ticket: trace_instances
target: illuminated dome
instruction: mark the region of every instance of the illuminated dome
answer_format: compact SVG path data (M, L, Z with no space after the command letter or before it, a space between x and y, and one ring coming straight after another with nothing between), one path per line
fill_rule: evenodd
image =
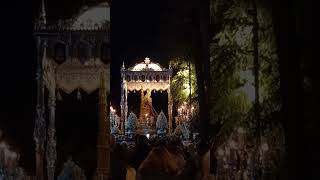
M110 8L108 4L109 3L103 3L98 6L96 6L86 9L87 10L83 12L77 17L72 26L72 29L95 29L103 27L107 22L110 22Z
M151 71L149 70L154 71L162 71L162 69L159 64L153 63L151 63L149 58L145 58L144 62L137 64L130 70L133 71L143 71L147 70Z

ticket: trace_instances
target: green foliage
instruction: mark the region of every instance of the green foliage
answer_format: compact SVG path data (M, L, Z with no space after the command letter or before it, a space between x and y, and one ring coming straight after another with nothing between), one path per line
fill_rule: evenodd
M242 0L224 1L217 0L211 2L212 10L211 14L214 19L220 18L221 25L216 25L221 28L213 38L210 48L213 83L214 84L211 100L214 107L211 113L213 115L215 123L220 123L221 120L225 121L233 117L240 112L246 114L250 105L251 100L249 96L255 93L243 87L248 86L254 88L254 84L246 82L248 79L241 77L241 72L252 71L253 65L253 45L252 40L253 36L252 27L252 16L248 13L251 6L250 2ZM270 10L262 7L258 2L257 8L259 25L259 47L260 79L259 78L260 92L260 100L262 108L262 116L264 117L273 112L279 110L279 98L278 94L279 86L278 61L276 52L275 39L272 29L272 21ZM239 91L243 91L243 97L239 99L236 95ZM223 7L225 11L219 11L218 7ZM246 108L243 108L243 104L246 104Z
M233 134L235 129L240 126L246 128L248 133L247 139L255 146L256 132L256 120L253 111L253 105L255 92L253 68L253 16L248 12L252 7L252 1L238 0L211 0L211 17L214 23L215 28L215 34L210 45L211 65L211 74L213 87L210 96L210 102L213 108L210 113L212 124L221 125L221 129L217 136L222 137L225 141ZM283 130L274 115L280 110L279 86L280 85L279 74L278 59L272 21L271 10L267 8L267 4L262 4L262 1L257 1L257 17L259 26L258 31L258 50L260 67L259 72L260 99L259 100L261 108L261 122L264 130L262 133L270 147L274 148L270 152L270 159L271 167L275 168L281 159L281 155L284 145L283 134Z
M189 60L183 57L176 57L178 58L173 58L170 62L170 66L172 67L173 71L173 75L171 81L171 89L173 96L173 100L174 104L179 105L183 103L184 102L189 102L189 101L190 89L191 91L191 99L192 103L197 104L196 97L197 99L197 92L196 94L197 89L196 78L195 68L194 64L190 63L191 68L191 72L189 72ZM189 74L191 77L191 88L190 85Z

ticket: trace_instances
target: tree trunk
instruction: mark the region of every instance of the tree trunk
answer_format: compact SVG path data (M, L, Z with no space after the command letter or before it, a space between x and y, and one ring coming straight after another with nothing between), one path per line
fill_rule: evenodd
M259 38L258 36L259 26L257 18L257 6L255 0L252 0L253 10L252 14L253 18L253 36L252 40L253 46L253 54L254 80L255 94L254 111L256 123L256 128L257 138L258 140L257 145L261 144L260 143L261 132L260 119L260 101L259 103L260 96L259 91L260 87L259 82L259 73L260 69L259 56L259 50L258 52L259 44Z
M261 120L260 111L261 113L259 98L260 100L260 96L259 91L260 91L259 76L260 67L259 56L259 33L258 35L259 29L259 25L257 17L257 7L256 0L252 0L252 10L251 14L253 19L253 36L252 40L253 48L253 66L254 72L253 70L254 78L255 95L254 108L254 117L256 124L256 129L255 133L256 141L255 153L255 157L257 172L258 179L262 179L262 170L260 164L260 151L259 153L261 142Z
M209 97L211 90L210 63L209 43L210 39L209 34L210 12L210 0L199 0L201 1L193 0L194 8L193 13L193 45L195 64L196 73L197 77L197 84L199 107L200 127L201 144L198 150L199 155L201 158L201 162L205 162L203 160L209 152L210 146L209 141L211 132L217 133L217 130L212 127L209 127L210 121L210 109ZM210 166L210 160L208 160L209 164L205 165L207 163L202 163L201 170L201 178L204 178L204 176L209 176Z
M286 157L283 172L282 179L306 179L302 174L304 168L302 163L303 161L299 155L301 151L302 134L299 132L303 128L299 128L302 117L301 109L302 101L301 94L302 96L300 69L300 61L298 45L296 42L297 38L296 29L296 22L294 2L288 0L286 1L273 1L273 16L274 28L277 40L277 45L279 58L280 72L280 91L282 99L282 108L283 122L285 130L286 148Z
M197 77L198 96L199 104L200 126L200 135L204 143L208 138L208 127L210 119L209 114L210 109L208 101L209 96L208 92L210 81L209 45L209 4L210 4L208 0L204 0L198 1L194 0L193 5L194 3L193 18L193 46L195 61L195 66Z

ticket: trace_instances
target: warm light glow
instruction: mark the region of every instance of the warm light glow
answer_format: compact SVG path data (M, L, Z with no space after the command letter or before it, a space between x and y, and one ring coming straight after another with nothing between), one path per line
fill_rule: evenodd
M140 63L142 64L138 64L133 67L132 71L141 71L145 69L146 69L146 64L144 63ZM151 64L148 64L148 68L153 70L156 71L162 71L162 68L158 65L153 63L149 63Z
M137 64L132 68L132 71L142 71L148 69L150 69L154 71L162 71L162 68L160 67L161 66L155 63L152 63L149 58L145 58L144 62Z
M144 61L146 63L144 64L149 64L150 62L150 58L146 57Z
M111 105L110 107L110 111L115 113L116 111Z
M183 71L183 75L186 77L189 76L189 70L187 69Z
M191 89L189 84L188 83L184 83L183 88L184 86L185 93L189 94L190 93L190 89Z
M254 80L254 76L252 70L247 70L245 71L241 71L240 73L240 77L241 79L246 81L246 83L239 89L242 91L246 94L250 101L253 102L255 101L255 93Z

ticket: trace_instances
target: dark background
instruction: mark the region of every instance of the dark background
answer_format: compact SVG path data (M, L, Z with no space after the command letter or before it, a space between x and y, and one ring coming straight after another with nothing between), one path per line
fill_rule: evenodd
M123 0L117 0L113 2L111 10L112 26L111 24L112 35L111 39L112 43L111 85L111 105L116 108L118 113L120 110L120 90L121 86L120 82L120 69L124 61L126 68L132 67L137 63L143 62L145 57L149 57L152 62L158 63L163 67L168 68L170 59L175 56L184 55L189 43L188 37L190 37L190 30L188 30L187 25L184 21L184 17L188 11L189 6L188 1L148 0L133 1ZM158 113L162 110L167 113L167 93L152 93L153 105ZM128 102L129 110L138 113L139 109L140 96L139 91L137 94L129 93Z
M36 99L36 64L33 31L34 18L38 15L40 0L32 1L1 1L1 55L0 128L4 134L1 139L6 141L14 150L21 154L21 165L30 173L34 173L35 163L33 133ZM281 72L287 75L287 81L282 83L283 92L285 101L290 102L287 98L292 98L294 103L294 97L303 99L301 104L288 104L289 110L296 109L301 116L295 116L294 110L286 113L292 113L292 119L287 120L290 131L290 142L295 145L297 149L291 149L290 156L294 163L288 164L289 169L294 166L300 168L294 170L317 177L319 164L319 150L313 144L319 144L318 128L319 123L318 107L317 83L318 78L317 67L313 64L319 48L316 32L318 22L314 4L309 1L274 1L278 14L279 22L287 22L286 18L296 18L295 26L280 25L280 29L285 33L279 35L289 42L298 51L291 55L292 59L283 59ZM119 70L124 60L128 68L148 56L164 66L168 67L168 58L185 53L188 36L188 16L190 8L188 1L150 0L131 1L127 0L114 0L111 8L112 50L112 77L111 81L112 95L112 104L119 104L120 98ZM68 97L63 95L64 105L57 102L57 110L58 164L61 166L68 154L72 154L75 160L85 169L92 170L95 161L91 155L95 154L97 103L96 91L93 95L84 95L82 101L78 102L75 93ZM69 17L77 13L79 8L83 5L83 0L66 1L62 0L46 0L48 21L53 21L61 17ZM311 92L300 93L291 88L289 81L296 80L301 72L306 75L312 77L313 86ZM293 69L297 66L293 62L299 61L300 57L303 65L300 69ZM292 49L286 49L282 46L284 52L288 54L293 53ZM95 2L87 0L89 4Z
M8 143L12 150L21 154L20 163L28 173L34 173L35 162L33 132L35 116L36 96L36 52L33 31L34 20L39 14L40 0L36 0L32 2L20 1L4 2L2 6L6 11L1 11L2 21L2 52L1 91L1 113L0 128L4 134L1 139ZM137 63L143 61L146 56L167 68L169 58L183 52L187 33L178 12L183 6L177 1L173 3L167 0L156 0L152 1L144 0L138 1L118 0L113 2L111 10L112 51L111 92L112 98L111 102L119 111L120 95L120 68L124 60L126 67L130 67ZM77 100L75 91L70 95L62 94L62 101L57 101L56 122L57 136L58 166L57 173L59 173L62 165L70 155L88 174L92 173L96 165L96 144L98 101L97 92L87 96L83 91L81 101ZM69 18L78 14L79 10L85 4L89 6L102 1L92 0L75 0L71 1L57 0L46 0L47 22L52 23L59 19ZM167 112L167 104L166 93L156 93L153 100L155 108L159 113L161 109ZM129 110L138 111L138 106L133 110L134 105L138 105L140 94L129 94Z
M35 116L36 98L36 52L33 34L34 19L39 16L40 0L34 1L11 1L1 5L6 10L1 12L3 26L2 31L3 36L1 50L3 61L1 65L1 111L0 128L3 132L1 139L8 143L12 151L18 152L21 156L20 161L21 166L26 170L28 174L34 174L35 170L35 161L33 132ZM56 112L57 146L58 157L57 168L58 175L63 164L70 155L78 165L85 170L87 174L91 174L96 166L96 143L98 112L98 93L97 91L89 95L83 92L81 101L77 100L76 91L69 95L61 93L63 100L57 101ZM98 2L87 0L85 3L81 0L68 1L58 0L46 0L46 5L47 19L48 23L52 23L59 19L69 18L77 14L82 6L86 4L89 6Z

